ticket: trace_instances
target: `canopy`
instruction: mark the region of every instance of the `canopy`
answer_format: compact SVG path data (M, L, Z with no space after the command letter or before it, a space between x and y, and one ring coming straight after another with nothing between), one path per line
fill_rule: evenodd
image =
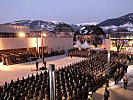
M85 43L80 46L85 49L87 48L91 48L90 44L89 46L88 44L85 40Z
M72 47L79 48L81 45L80 41L76 41L76 44Z

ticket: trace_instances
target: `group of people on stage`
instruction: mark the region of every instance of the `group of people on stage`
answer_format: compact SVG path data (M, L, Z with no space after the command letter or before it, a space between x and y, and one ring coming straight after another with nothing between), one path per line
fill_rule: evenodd
M107 52L105 51L95 51L87 52L89 51L83 51L84 52L86 52L87 56L86 56L87 59L65 66L55 71L55 75L56 81L55 83L56 87L56 100L92 100L93 98L92 94L99 88L106 84L109 79L109 78L113 77L114 74L117 70L122 68L117 66L125 66L126 62L126 60L125 55L120 55L118 56L113 53L111 53L111 60L112 58L110 65L112 69L110 71L109 76L105 75L105 71L107 70ZM42 99L49 100L50 98L49 78L49 73L46 69L43 74L42 71L39 75L38 72L36 75L28 76L28 78L22 78L22 80L18 79L19 80L15 81L12 80L9 84L5 83L4 87L0 87L0 99L5 100L3 99L14 100L31 100L29 99L36 100L44 100ZM81 55L82 51L75 51L71 50L73 52L69 51L69 54L76 56L85 57L84 55ZM105 100L108 100L109 95L110 96L108 88L105 88L105 91L104 96ZM123 67L124 71L125 71L127 67Z
M8 52L0 54L0 58L4 65L9 65L21 63L28 62L32 60L34 60L38 59L38 57L36 53L26 52L17 52L13 53ZM30 59L31 58L33 59Z
M0 62L3 62L4 65L10 65L14 64L27 62L32 61L34 61L38 59L40 55L41 59L42 58L42 54L41 53L39 54L36 52L30 52L26 51L22 52L23 51L19 52L20 51L16 52L18 51L14 52L8 52L10 51L6 52L0 53ZM58 51L54 51L48 52L43 54L43 56L48 57L54 56L61 55L65 54L65 50L62 50Z

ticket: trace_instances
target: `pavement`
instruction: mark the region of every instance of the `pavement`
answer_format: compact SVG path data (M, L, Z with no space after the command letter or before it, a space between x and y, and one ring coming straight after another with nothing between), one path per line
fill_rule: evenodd
M109 100L133 100L133 65L129 65L128 67L127 74L128 78L129 82L128 80L128 85L127 89L124 89L123 86L123 80L119 81L120 82L116 85L114 85L114 82L112 78L109 82L109 86L108 90L110 91L110 95ZM96 91L97 92L93 94L93 96L94 100L104 100L104 99L103 95L105 90L105 84L104 86L100 88Z

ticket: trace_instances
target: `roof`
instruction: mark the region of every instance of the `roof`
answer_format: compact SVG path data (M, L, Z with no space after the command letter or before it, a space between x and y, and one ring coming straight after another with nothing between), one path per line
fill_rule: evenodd
M104 35L105 33L102 28L101 28L97 26L91 25L89 26L85 26L80 29L80 30L75 33L75 35L90 35L95 34L100 35Z
M73 32L73 30L71 26L67 24L63 23L61 23L57 25L56 26L54 30L54 32Z
M110 33L113 34L133 34L133 32L112 32L114 33Z

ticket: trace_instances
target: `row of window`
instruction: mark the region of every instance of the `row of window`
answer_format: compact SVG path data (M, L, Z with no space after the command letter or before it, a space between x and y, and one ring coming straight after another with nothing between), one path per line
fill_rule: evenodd
M25 27L21 26L4 26L6 27L1 27L1 28L6 30L10 30L14 29L15 30L28 30L28 28L24 26Z
M0 33L0 38L6 38L4 37L8 38L13 37L18 37L18 34L16 33Z

